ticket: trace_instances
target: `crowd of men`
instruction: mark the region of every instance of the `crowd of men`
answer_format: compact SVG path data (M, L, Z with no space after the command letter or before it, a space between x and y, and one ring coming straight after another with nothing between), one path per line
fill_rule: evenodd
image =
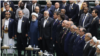
M36 0L32 0L32 2L31 3L20 1L18 3L18 7L16 10L13 4L13 2L9 1L7 1L1 2L1 7L2 28L2 32L3 46L7 45L8 46L14 46L15 44L15 40L13 39L17 38L17 46L16 46L18 50L18 56L22 56L21 53L22 50L26 51L25 50L25 48L29 46L28 45L34 46L34 45L39 47L40 49L44 51L47 50L48 52L54 54L52 53L56 52L57 56L100 56L100 40L98 40L99 38L97 34L98 33L97 30L99 28L100 20L100 8L99 1L95 1L95 6L93 10L90 10L88 3L89 2L83 1L79 1L81 0L76 1L76 2L72 0L69 0L69 2L68 4L66 0L62 0L61 2L55 2L55 3L53 6L51 1L47 1L47 3L45 7L43 8L41 8L41 5L37 3L37 1ZM14 49L9 49L8 48L7 53L13 53ZM29 56L31 55L29 51ZM6 51L3 52L6 53ZM24 53L25 55L25 52Z

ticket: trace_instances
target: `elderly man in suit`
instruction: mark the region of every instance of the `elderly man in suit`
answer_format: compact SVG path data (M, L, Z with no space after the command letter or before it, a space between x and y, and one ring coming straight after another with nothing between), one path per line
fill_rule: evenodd
M99 14L98 15L99 19L100 17L100 10L99 12L100 8L99 1L95 1L95 5L94 9L97 9Z
M16 38L17 36L17 44L18 52L18 56L21 56L21 51L24 50L24 56L25 54L25 47L27 47L27 40L29 28L29 22L28 18L24 17L23 14L24 14L22 10L19 10L18 12L19 18L16 19L16 24L15 29L16 27L15 36Z
M95 52L96 52L96 48L95 44L97 43L97 38L94 36L90 41L90 46L91 46L90 50L88 54L88 56L94 56Z
M80 28L80 34L79 32L80 37L78 38L77 43L75 47L75 51L73 53L74 56L82 56L83 52L83 49L85 44L85 40L84 40L86 29L84 28Z
M15 43L14 40L14 36L15 30L14 26L15 24L14 19L10 18L11 17L11 13L7 11L5 13L5 17L6 18L2 19L2 33L3 41L3 45L8 45L6 46L12 45L13 47ZM15 51L12 49L7 49L7 53L13 53ZM3 52L6 53L6 50Z
M67 20L72 21L74 22L74 23L78 21L78 19L79 7L77 4L75 4L73 0L70 0L70 5L69 5L65 7L66 11L66 15L67 15L69 19Z
M81 16L79 22L79 26L83 27L87 29L88 32L89 28L90 23L91 25L92 16L88 11L88 7L85 7L84 10L84 12Z
M69 53L68 51L68 56L72 56L73 52L73 50L74 40L75 40L77 36L76 32L77 28L74 24L71 29L70 29L72 33L72 36L70 37L68 46L69 50L68 49Z
M53 12L55 7L52 5L52 2L47 2L47 4L44 8L44 9L41 10L42 13L47 10L49 11L49 16L53 18Z
M52 53L53 49L52 36L52 31L53 19L49 17L49 12L48 11L44 11L44 18L42 18L41 23L41 28L40 33L41 31L40 36L40 40L42 40L43 48L43 50L47 50L47 51Z
M93 18L92 18L89 28L89 32L93 35L91 36L96 36L97 38L97 31L99 24L99 19L98 14L98 10L94 9L92 12L92 13Z
M61 11L60 4L61 3L57 2L55 3L55 7L54 11L58 11L56 12Z
M68 20L68 16L64 14L66 13L66 10L65 9L61 9L61 13L65 15L64 21L65 20Z
M92 37L91 33L86 33L85 36L85 46L84 47L82 56L88 56L88 54L90 50L91 46L90 45L90 41L92 38Z

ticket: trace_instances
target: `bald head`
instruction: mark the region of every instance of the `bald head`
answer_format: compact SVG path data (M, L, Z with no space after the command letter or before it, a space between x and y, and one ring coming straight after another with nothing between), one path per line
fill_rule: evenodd
M58 9L60 6L59 2L56 2L55 4L55 8Z
M90 33L86 33L85 36L85 41L90 41L88 40L92 39L92 34Z
M65 20L62 22L62 27L65 27L67 22L69 21Z
M72 25L70 28L70 30L73 34L77 28L75 25Z
M39 13L40 9L37 5L35 8L35 12L38 13Z

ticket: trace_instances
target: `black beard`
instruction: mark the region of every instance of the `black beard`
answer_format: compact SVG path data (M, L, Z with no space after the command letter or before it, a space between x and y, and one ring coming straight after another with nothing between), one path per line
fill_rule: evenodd
M24 7L19 7L22 9L24 9Z

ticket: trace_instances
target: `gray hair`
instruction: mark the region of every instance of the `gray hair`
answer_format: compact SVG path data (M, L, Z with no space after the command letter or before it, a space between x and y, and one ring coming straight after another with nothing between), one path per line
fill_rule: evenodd
M25 12L22 10L20 10L17 12L22 11L23 14Z
M74 24L73 27L74 29L78 29L77 28Z
M95 1L95 4L99 5L99 1Z
M75 24L71 21L69 21L69 22L71 26Z
M49 2L50 1L46 2L52 5L52 2L51 1Z
M89 37L92 39L92 34L90 33L86 33L88 36Z
M46 11L43 12L47 12L48 15L49 13L50 12L46 10Z

